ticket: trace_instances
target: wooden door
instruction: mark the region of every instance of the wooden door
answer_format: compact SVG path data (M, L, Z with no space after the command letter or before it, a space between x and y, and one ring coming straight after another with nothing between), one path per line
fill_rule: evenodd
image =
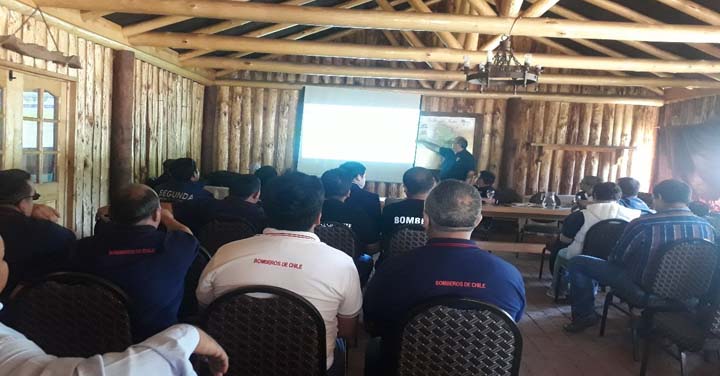
M67 193L67 156L66 152L69 105L68 96L70 88L68 82L19 72L0 69L0 148L2 152L0 156L2 168L19 168L29 172L38 192L41 196L37 202L54 207L62 213L66 213ZM69 218L62 218L64 222Z

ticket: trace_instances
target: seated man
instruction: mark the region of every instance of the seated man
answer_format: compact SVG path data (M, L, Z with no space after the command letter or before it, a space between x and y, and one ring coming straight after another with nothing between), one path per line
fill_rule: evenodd
M211 199L186 201L173 204L173 214L179 222L187 225L196 235L208 224L214 220L232 221L238 219L244 219L254 226L257 231L261 232L266 226L266 219L264 211L258 204L261 190L259 179L253 175L246 174L234 176L227 181L229 188L229 196L222 200Z
M339 168L345 170L350 177L352 182L350 195L346 202L348 206L365 212L373 223L377 226L381 216L381 208L379 196L378 194L364 190L366 183L366 167L358 162L345 162Z
M367 286L364 307L364 318L371 335L385 338L395 332L414 306L430 298L449 295L474 298L493 304L504 310L517 321L522 317L525 306L525 291L522 276L516 268L498 257L480 249L470 237L473 230L482 219L480 195L472 185L455 180L446 180L437 185L430 193L425 202L424 223L430 240L427 245L390 259L378 270Z
M15 169L11 170L0 171L0 235L4 238L6 249L5 259L9 266L10 273L6 288L0 296L1 300L7 298L19 282L38 277L51 272L59 271L67 267L76 238L73 232L45 218L40 212L48 207L41 205L34 205L33 201L40 197L30 180L31 176L25 171Z
M212 193L204 189L204 184L198 182L199 178L199 174L195 161L189 158L181 158L173 161L170 166L170 180L162 184L157 185L155 189L162 202L177 202L198 199L204 199L213 197Z
M483 199L488 199L488 192L492 192L493 197L496 189L492 186L495 182L496 178L495 174L490 171L484 170L479 173L477 181L476 186Z
M177 314L183 297L185 276L198 251L198 242L187 227L177 222L169 211L161 208L157 194L145 185L129 185L117 192L111 199L110 212L111 223L99 223L94 236L80 240L78 244L76 265L79 270L105 278L119 286L128 294L131 301L131 321L135 340L142 340L169 327L177 322ZM168 232L157 231L161 222Z
M264 207L268 215L269 227L264 230L264 234L230 243L220 248L202 273L197 291L197 297L200 304L206 306L225 293L244 286L259 285L271 285L292 291L304 297L317 308L324 320L326 330L327 364L330 375L341 374L344 370L342 349L336 349L336 337L353 338L362 303L362 296L358 275L352 260L348 255L321 242L313 230L320 222L322 204L324 198L322 184L318 178L295 172L284 175L272 180L265 189Z
M643 273L651 255L663 245L673 241L685 239L704 239L715 243L715 231L707 221L692 214L687 205L690 201L691 189L687 184L677 180L665 180L655 185L653 192L657 213L640 217L628 225L610 257L609 261L583 255L573 258L568 264L572 310L572 321L563 328L568 332L579 332L596 324L600 318L594 309L595 303L594 280L604 285L625 286L629 290L638 288Z
M170 173L172 164L174 163L175 159L168 159L163 162L163 171L161 175L157 177L153 178L148 178L145 184L154 189L159 185L167 183L171 180L171 175Z
M559 240L559 251L551 253L550 262L553 273L553 285L548 292L553 298L555 284L563 282L563 278L560 274L560 268L565 267L570 259L581 254L584 247L585 236L592 226L601 221L609 219L621 219L629 222L641 215L641 211L622 206L617 202L621 197L621 188L616 184L611 182L596 184L593 189L593 201L588 202L586 208L572 213L564 220ZM561 287L561 293L566 292Z
M634 178L628 177L619 178L617 183L622 191L622 197L619 201L619 204L625 207L642 211L642 215L653 214L654 210L650 209L644 201L638 197L640 186L640 182Z
M423 225L423 218L424 202L431 189L435 186L436 182L435 177L432 171L421 167L413 167L406 171L403 176L403 184L407 199L385 206L381 217L380 228L384 240L387 241L395 229L402 226L409 225Z
M124 375L194 375L193 365L188 361L191 354L207 357L211 371L216 376L228 371L228 357L224 350L209 336L204 331L189 325L180 325L174 326L150 338L144 342L130 347L125 352L97 355L87 359L79 358L58 358L47 354L34 343L16 331L0 323L0 375L10 375L33 376L50 375L54 376L95 375L117 376ZM3 240L0 236L0 291L4 290L8 275L7 265L3 258L5 249Z
M594 186L603 182L602 178L595 176L586 176L580 181L579 186L580 190L575 195L575 201L573 207L573 211L581 209L586 205L588 200L592 197L593 189Z

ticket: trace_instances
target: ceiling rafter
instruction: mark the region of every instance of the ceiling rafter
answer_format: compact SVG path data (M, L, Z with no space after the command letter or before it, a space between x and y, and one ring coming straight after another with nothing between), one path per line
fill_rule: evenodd
M540 0L536 2L520 15L520 17L529 18L535 18L540 17L557 4L559 0ZM503 36L504 35L510 33L510 29L515 29L511 26L505 33L496 35L481 45L478 49L481 50L491 50L496 48L499 44Z
M231 19L242 19L259 22L304 24L356 28L462 32L476 32L500 34L509 29L516 19L508 18L447 14L405 13L400 17L392 12L384 12L316 7L301 8L292 6L246 2L213 1L201 0L191 2L172 0L139 1L133 0L35 0L39 6L146 14L159 14L179 16ZM699 25L677 25L667 26L631 23L595 21L589 22L536 18L524 18L516 22L512 35L621 40L635 40L665 42L704 42L713 43L720 40L720 27Z
M711 25L720 26L720 13L692 1L688 0L657 0L657 1L688 15Z
M521 11L523 0L499 0L498 8L500 16L507 17L517 17Z

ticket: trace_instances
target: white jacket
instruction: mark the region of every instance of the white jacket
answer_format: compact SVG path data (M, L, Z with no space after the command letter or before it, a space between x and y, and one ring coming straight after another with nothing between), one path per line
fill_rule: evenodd
M572 258L582 253L585 238L588 231L592 226L601 221L609 219L619 219L629 221L639 217L642 213L640 210L632 209L624 207L615 202L590 203L586 209L580 210L584 217L584 224L575 236L573 241L567 248L567 259Z

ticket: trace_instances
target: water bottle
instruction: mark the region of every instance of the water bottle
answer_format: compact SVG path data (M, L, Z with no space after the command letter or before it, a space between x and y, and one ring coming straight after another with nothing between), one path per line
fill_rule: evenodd
M542 201L542 207L545 208L550 208L552 209L556 207L555 196L556 196L555 192L547 192L544 196L543 200Z

